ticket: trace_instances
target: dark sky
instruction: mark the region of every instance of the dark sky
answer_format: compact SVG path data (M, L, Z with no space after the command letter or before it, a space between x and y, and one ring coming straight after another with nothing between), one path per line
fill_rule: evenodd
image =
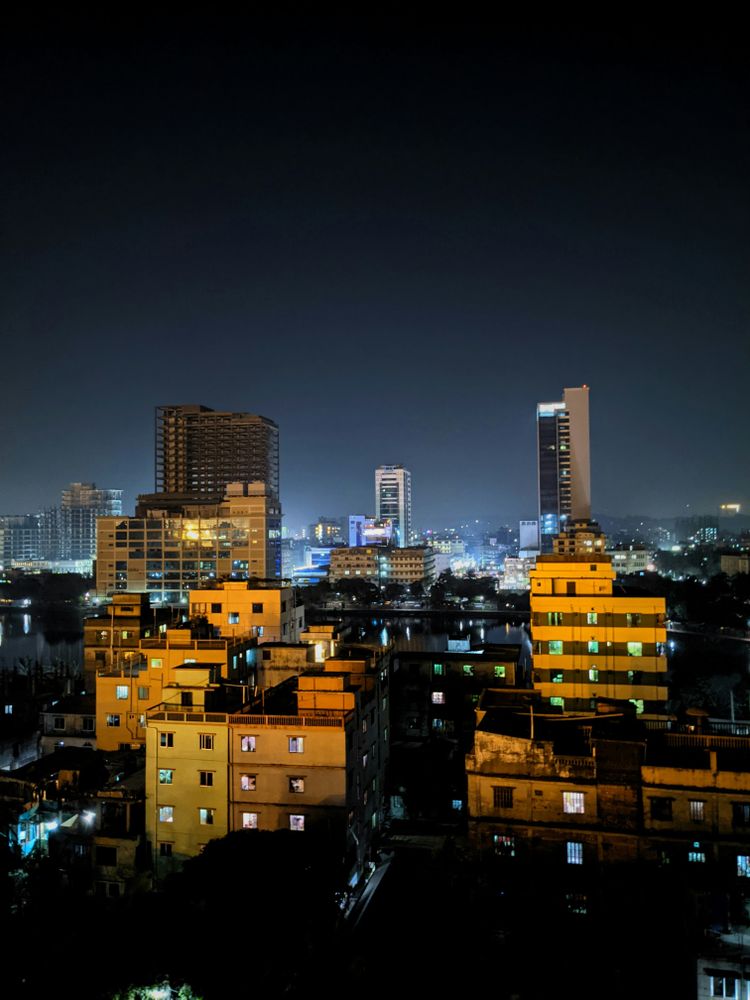
M153 489L153 415L157 404L192 402L265 414L280 424L282 500L291 529L322 514L373 513L374 467L401 462L412 470L415 524L437 528L468 516L507 521L536 514L535 405L583 382L590 385L594 514L705 512L726 500L750 501L748 449L748 243L750 156L747 59L738 27L666 33L536 33L473 23L290 17L286 19L125 19L119 24L44 20L2 23L0 315L3 431L0 437L0 514L50 506L71 479L124 488L128 511L137 492Z

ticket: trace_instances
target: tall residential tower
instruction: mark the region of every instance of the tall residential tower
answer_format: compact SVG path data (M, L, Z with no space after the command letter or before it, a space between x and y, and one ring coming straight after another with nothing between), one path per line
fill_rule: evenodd
M540 539L542 552L551 552L552 541L571 519L589 520L591 515L589 427L589 389L586 385L576 388L564 388L563 401L538 403L537 408L538 472Z
M411 527L411 473L401 465L382 465L375 470L375 517L377 521L391 520L396 545L402 548L410 545L412 528Z

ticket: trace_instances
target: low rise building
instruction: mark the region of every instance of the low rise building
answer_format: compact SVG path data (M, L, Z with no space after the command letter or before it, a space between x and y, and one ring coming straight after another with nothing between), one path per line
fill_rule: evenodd
M41 734L39 748L42 754L48 754L63 746L96 747L96 715L94 695L67 696L55 702L40 714Z
M304 616L304 605L296 603L294 588L271 583L263 586L243 581L226 581L217 583L207 588L197 588L190 593L190 617L205 617L218 636L255 636L259 643L271 642L296 643L305 625Z
M596 870L621 861L674 866L687 874L707 871L744 888L750 884L750 777L745 767L750 739L717 732L696 733L688 727L656 728L639 723L629 704L602 703L589 717L555 716L530 707L526 711L478 710L474 747L466 756L470 842L480 851L509 861L533 860L535 864L582 866Z
M435 579L435 554L433 549L427 546L409 547L369 546L358 546L351 548L339 548L331 550L331 559L329 574L331 581L359 578L369 580L376 585L398 584L405 585L418 582L428 585Z
M321 669L309 670L266 691L242 711L222 712L201 697L198 683L190 712L167 702L148 711L146 824L157 874L163 876L200 851L207 841L235 830L322 830L340 842L352 881L360 877L383 818L384 773L388 754L388 650L380 647L344 647L337 658L327 660Z

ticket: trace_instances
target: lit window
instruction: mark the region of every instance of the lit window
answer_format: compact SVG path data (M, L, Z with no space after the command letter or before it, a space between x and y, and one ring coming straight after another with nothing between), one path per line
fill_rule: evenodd
M12 714L13 710L13 705L11 704L5 704L4 707L4 714Z
M233 624L240 624L240 614L237 612L228 612L228 624L232 625Z
M240 786L242 791L256 791L256 775L244 773L240 775Z
M640 626L641 622L641 613L629 613L626 615L627 627L636 627Z
M152 657L150 660L150 667L153 669L161 669L163 661L162 658L158 658Z
M215 809L211 808L199 808L199 823L202 825L214 825L214 819Z
M495 853L502 857L511 858L515 856L515 839L513 836L493 834L493 844Z
M199 734L199 748L206 750L214 750L214 734Z
M737 997L737 978L730 976L710 976L711 984L711 998L728 998L732 1000Z
M563 624L563 612L547 612L547 624L551 626L559 626Z
M289 777L289 791L293 793L304 793L305 789L305 779L302 777Z
M160 746L164 748L170 748L174 746L174 732L160 732Z
M433 671L435 676L444 676L444 667L442 663L435 663L433 666Z
M493 806L496 808L502 808L509 809L513 807L513 793L514 789L512 787L498 786L493 786Z
M258 813L254 812L242 812L242 829L258 829Z
M241 751L246 752L255 752L256 748L256 736L242 736L240 741L241 745Z
M706 859L706 855L699 842L693 842L692 846L688 853L688 861L692 863L705 863Z
M642 642L627 642L627 656L642 656L642 649L643 645Z
M561 655L563 652L563 640L550 640L548 644L548 651L550 655Z
M494 667L494 677L500 679L505 678L506 674L506 669L505 665L500 665L496 664Z
M567 863L583 865L583 844L580 842L567 842L566 846L567 854Z
M705 819L705 801L701 800L689 800L689 812L691 821L696 822L703 822Z
M159 784L173 784L173 769L159 769Z
M582 894L566 893L565 899L568 912L573 914L586 915L588 911L586 895Z
M599 644L598 640L592 640L594 639L588 641L588 653L598 653L599 649Z
M129 692L129 689L127 685L116 685L116 700L127 700Z
M564 710L564 699L561 697L550 697L550 705L553 707L558 707Z
M170 806L159 806L159 821L165 823L172 823L174 820L174 807Z
M593 682L598 682L599 678L599 670L595 667L590 667L589 670L589 680Z
M213 786L213 780L214 774L212 771L208 771L201 770L199 773L199 784L206 787Z
M750 878L750 855L737 855L737 876L739 877Z
M635 705L637 715L643 714L645 707L645 703L643 699L629 699L630 702Z
M445 693L441 691L432 691L431 698L432 704L439 705L445 704Z
M304 753L304 737L288 737L288 749L290 753Z
M552 672L551 677L551 681L554 683L563 683L564 679L564 673L561 671L555 671L557 672Z
M584 793L580 792L563 792L563 805L564 813L571 814L584 814L585 810Z
M598 613L594 612L588 612L587 615L587 624L592 625L596 625L598 622Z
M119 727L121 718L119 714L108 714L106 717L106 725L109 727Z
M295 831L304 831L305 827L305 816L301 814L293 814L289 816L289 829Z
M470 664L464 664L462 669L465 676L473 676L474 672L474 667Z

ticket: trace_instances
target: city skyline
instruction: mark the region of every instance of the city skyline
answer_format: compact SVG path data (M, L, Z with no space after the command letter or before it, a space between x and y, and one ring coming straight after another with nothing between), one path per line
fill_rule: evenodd
M2 43L9 86L3 115L8 155L3 162L2 313L7 429L0 439L0 513L18 514L46 508L71 479L123 490L123 509L153 487L153 408L172 403L200 403L220 410L265 414L279 425L281 504L291 529L325 515L371 512L372 468L402 463L414 476L414 527L437 527L475 516L509 522L537 516L535 407L539 400L558 399L562 386L590 385L592 515L712 513L723 502L750 500L750 472L746 461L748 136L741 123L746 91L744 56L728 35L633 36L503 34L436 25L425 32L406 19L359 28L300 20L280 34L263 18L229 25L184 17L178 25L147 24L146 36L125 25L116 36L41 23L8 31Z

